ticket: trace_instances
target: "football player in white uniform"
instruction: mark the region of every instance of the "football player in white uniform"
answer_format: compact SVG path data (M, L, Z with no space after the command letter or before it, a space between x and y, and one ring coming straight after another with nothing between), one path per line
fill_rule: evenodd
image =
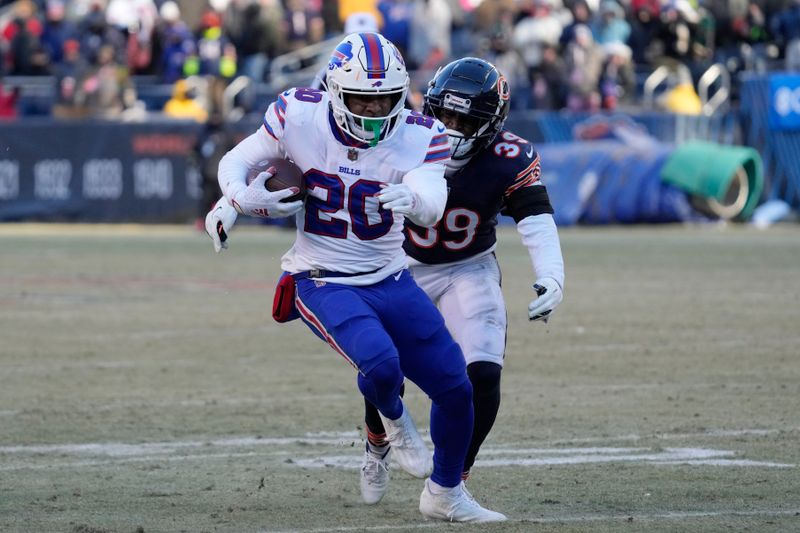
M443 67L431 82L425 97L425 112L443 122L447 128L451 158L447 163L446 177L449 193L444 217L432 227L424 227L411 220L407 220L405 249L416 281L439 307L451 332L463 351L473 388L474 428L462 478L466 480L480 447L493 425L500 405L500 381L506 342L506 309L502 294L500 270L495 256L497 215L502 212L513 217L531 257L536 278L534 286L537 296L528 307L529 320L546 321L561 301L564 282L564 268L559 239L546 189L541 182L539 157L532 144L504 128L510 97L507 82L492 64L477 58L462 58ZM385 455L390 446L377 411L366 400L367 449L361 473L361 491L365 501L376 504L388 489L389 478Z
M350 34L335 48L328 67L326 92L308 88L288 89L266 110L262 127L235 147L220 161L218 177L224 196L207 216L207 229L219 250L238 213L262 217L296 216L297 230L294 246L281 258L284 275L278 287L284 297L296 290L291 300L307 326L357 368L359 390L378 409L394 459L409 474L426 479L418 508L425 517L464 522L502 521L506 516L481 507L464 488L461 476L473 425L472 390L462 352L447 330L441 314L407 271L403 227L406 218L423 227L433 225L441 218L448 195L443 171L450 156L444 124L434 119L402 108L409 82L403 60L396 47L377 33ZM263 187L271 172L263 172L248 186L245 174L261 161L281 157L292 159L303 171L307 192L306 201L280 202L297 192L294 188L270 193ZM399 395L405 376L420 387L431 399L431 435L435 446L432 459ZM287 308L277 319L287 320L291 313Z

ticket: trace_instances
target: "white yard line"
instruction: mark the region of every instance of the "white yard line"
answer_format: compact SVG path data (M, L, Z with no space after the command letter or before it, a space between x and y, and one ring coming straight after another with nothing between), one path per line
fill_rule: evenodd
M89 454L119 456L126 455L141 455L171 453L179 449L206 447L235 447L289 445L349 445L353 440L362 441L364 436L355 431L338 432L315 432L293 437L263 437L253 436L176 441L132 443L67 443L63 444L0 446L0 454ZM649 435L632 434L612 436L541 440L542 444L556 446L563 444L633 441L650 439L661 440L682 440L702 438L725 438L747 436L764 436L799 431L800 428L712 430L703 432L681 433L661 433ZM499 454L515 454L538 453L567 454L576 452L589 453L614 453L618 450L637 450L637 448L591 447L551 448L530 448L509 443L495 446L489 445L483 447L481 451ZM189 405L207 405L226 400L185 400ZM228 399L231 404L257 402L266 400ZM305 399L316 400L339 397L339 395L318 396L310 395ZM19 414L19 411L0 411L0 415ZM422 430L423 438L430 444L430 439L426 431ZM649 448L638 448L638 450L649 450Z
M585 515L570 515L558 517L546 517L514 518L510 519L505 523L532 524L589 523L606 522L632 522L681 521L706 518L729 517L775 517L800 515L800 508L784 510L780 509L769 509L748 511L732 510L727 510L703 512L674 512L643 514ZM361 531L382 531L424 529L440 527L445 523L436 521L413 524L409 523L401 525L385 525L342 527L329 527L318 529L275 530L260 530L260 533L315 533Z
M0 446L0 456L6 456L5 464L0 467L0 471L31 469L68 468L151 461L158 462L225 459L235 457L271 457L281 459L280 463L288 467L358 469L362 459L357 452L333 455L325 455L332 448L350 450L361 443L361 436L357 431L334 433L314 433L296 437L247 437L142 443L101 443ZM796 464L736 458L736 451L694 447L668 447L656 449L648 447L573 447L532 448L505 445L501 447L485 446L476 466L491 467L533 467L622 462L643 463L654 465L701 465L726 467L794 468ZM64 460L64 456L84 457L80 460ZM292 461L285 463L285 456L291 456Z

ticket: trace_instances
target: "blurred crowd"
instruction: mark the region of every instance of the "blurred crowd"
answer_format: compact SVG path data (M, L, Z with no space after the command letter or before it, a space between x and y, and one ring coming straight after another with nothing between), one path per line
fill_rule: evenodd
M15 91L2 84L5 76L49 76L55 83L53 114L60 117L85 116L117 117L135 104L137 77L147 76L175 88L168 112L204 121L220 113L220 94L235 77L244 75L257 82L271 84L270 64L276 57L341 34L349 18L366 15L402 51L418 88L422 88L437 67L454 58L476 55L494 62L510 81L515 109L564 109L590 111L637 104L643 78L663 65L678 73L678 88L689 89L679 111L697 112L696 94L692 89L701 75L713 64L721 64L734 77L743 70L800 70L800 0L343 0L335 1L305 0L0 0L0 117L14 116ZM208 80L206 102L194 102L195 84L188 81L198 77Z

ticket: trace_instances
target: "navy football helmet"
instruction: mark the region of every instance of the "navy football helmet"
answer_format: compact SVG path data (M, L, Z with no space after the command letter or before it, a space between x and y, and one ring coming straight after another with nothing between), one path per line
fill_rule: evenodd
M468 125L465 129L472 132L466 135L462 132L454 129L447 129L450 139L452 159L457 160L470 157L491 143L502 128L509 112L510 100L510 92L508 83L494 65L482 59L471 57L467 57L452 62L440 69L430 83L424 98L424 112L441 120L447 113L455 113L459 115L460 123Z

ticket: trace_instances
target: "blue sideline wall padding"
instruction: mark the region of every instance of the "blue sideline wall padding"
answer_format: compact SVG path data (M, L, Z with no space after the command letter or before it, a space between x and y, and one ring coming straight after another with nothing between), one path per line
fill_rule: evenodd
M704 219L690 204L687 196L684 192L661 180L660 169L673 150L673 146L654 143L645 151L640 147L632 147L617 141L584 142L540 144L538 148L542 159L543 181L547 187L555 212L556 223L562 226L577 224L652 223L678 222Z

